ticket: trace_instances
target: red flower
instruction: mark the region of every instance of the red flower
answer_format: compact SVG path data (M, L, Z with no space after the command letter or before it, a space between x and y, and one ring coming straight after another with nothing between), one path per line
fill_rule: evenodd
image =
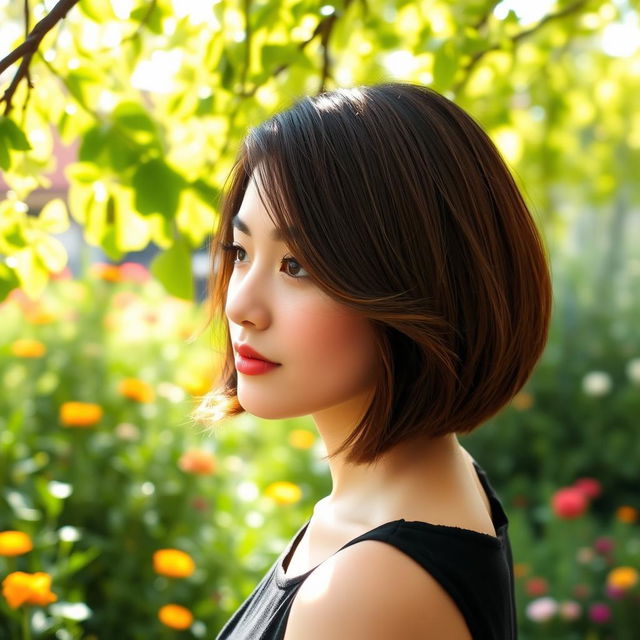
M566 487L558 490L552 497L552 507L555 514L559 517L565 519L572 519L577 518L583 515L588 507L588 499L582 490L574 487Z
M529 596L536 597L542 596L548 593L548 584L547 580L541 577L531 577L526 583L525 588L526 592Z
M591 499L596 498L601 495L602 491L601 483L596 479L588 477L580 478L574 482L573 487L583 492L587 498Z

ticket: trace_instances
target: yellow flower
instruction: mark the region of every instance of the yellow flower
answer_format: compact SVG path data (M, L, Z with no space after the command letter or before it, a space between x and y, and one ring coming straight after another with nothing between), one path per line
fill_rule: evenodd
M518 579L523 577L529 574L530 570L530 566L525 563L514 563L514 577Z
M103 410L99 405L92 403L70 401L62 404L60 408L60 421L64 426L73 427L91 427L101 420L103 414Z
M616 511L616 519L621 522L628 523L634 523L638 518L638 509L628 505L621 505Z
M57 596L50 591L51 581L51 576L45 572L27 573L19 571L8 574L2 583L2 592L10 607L16 608L24 604L29 604L45 606L57 600Z
M200 396L206 394L211 388L213 381L213 376L202 372L199 373L195 371L181 374L178 381L179 385L188 393L193 396Z
M169 548L157 550L153 555L153 563L155 572L168 577L179 578L183 578L192 575L195 569L195 564L190 555L178 549Z
M627 590L634 586L638 581L638 571L630 566L622 566L614 569L609 572L607 579L608 584L623 590Z
M265 495L273 500L277 503L283 505L296 503L302 498L302 492L299 486L293 483L286 481L280 481L270 484L265 490Z
M316 439L313 433L307 430L303 429L295 429L290 433L289 437L289 441L291 445L295 448L302 449L310 449L313 445Z
M182 606L174 604L168 604L161 607L158 613L159 620L165 625L172 628L182 630L186 629L193 623L193 616L189 610Z
M0 555L5 556L17 556L29 552L34 548L30 537L26 534L20 531L8 530L6 531L0 532Z
M134 378L126 378L119 383L118 388L119 392L125 397L140 403L145 403L152 402L155 397L154 389L145 381Z
M512 399L511 403L513 407L520 411L526 410L532 407L534 402L533 395L527 392L518 392Z
M42 357L46 352L46 347L41 341L33 339L24 338L15 340L11 345L11 351L13 355L23 358L35 358Z

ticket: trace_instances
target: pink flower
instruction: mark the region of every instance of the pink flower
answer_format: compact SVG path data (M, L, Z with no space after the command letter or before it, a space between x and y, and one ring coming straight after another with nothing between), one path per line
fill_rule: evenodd
M51 280L65 280L72 279L73 275L71 270L67 265L60 271L55 273L51 273L50 276Z
M602 555L606 555L612 552L614 548L615 544L614 539L604 536L597 539L594 543L594 548L596 552Z
M587 498L592 499L598 497L602 492L602 487L600 482L594 478L584 477L574 481L573 487L583 492Z
M529 603L526 608L526 614L528 618L536 622L544 622L552 618L556 613L558 609L557 601L550 597L541 597Z
M605 592L608 597L613 600L620 600L625 598L626 592L625 590L615 585L611 584L607 584L605 588Z
M140 264L132 262L124 262L119 267L120 274L123 281L143 283L150 279L150 274L146 267Z
M606 604L602 603L595 603L590 606L589 611L589 616L592 621L597 623L602 624L608 621L611 617L611 611L610 607Z
M568 600L561 603L559 607L559 612L560 616L563 620L572 621L577 619L581 616L582 612L582 606L577 602L572 600Z
M588 500L583 491L574 487L566 487L558 490L552 497L552 507L555 514L559 517L565 519L574 519L583 515L588 506Z

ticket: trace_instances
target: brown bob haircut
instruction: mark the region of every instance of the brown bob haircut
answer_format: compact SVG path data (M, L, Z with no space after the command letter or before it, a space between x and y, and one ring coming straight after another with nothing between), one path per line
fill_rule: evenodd
M377 335L380 364L376 391L366 413L333 456L345 450L348 462L369 464L402 440L470 432L503 408L527 381L546 344L552 301L551 283L545 247L519 190L493 142L466 112L433 90L413 83L386 83L325 92L314 97L305 97L246 134L221 200L221 214L211 247L210 322L218 316L226 330L226 349L220 379L192 416L208 425L245 411L237 400L237 375L224 310L234 256L220 247L233 241L231 220L238 211L252 173L257 171L262 187L260 195L275 226L281 230L290 251L326 294L371 321Z

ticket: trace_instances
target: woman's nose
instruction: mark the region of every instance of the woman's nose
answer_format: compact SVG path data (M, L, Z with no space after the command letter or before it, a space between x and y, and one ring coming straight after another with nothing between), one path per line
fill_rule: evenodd
M260 279L257 270L253 269L242 274L236 273L232 274L228 288L225 312L228 320L238 325L244 325L249 324L258 329L264 329L269 325L271 317L269 307L270 290L264 281Z

